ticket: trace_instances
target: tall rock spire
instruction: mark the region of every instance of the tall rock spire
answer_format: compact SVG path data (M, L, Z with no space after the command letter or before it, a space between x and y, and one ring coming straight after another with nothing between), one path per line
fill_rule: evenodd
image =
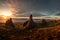
M31 13L29 20L32 21L33 21L32 16L32 15Z
M29 21L28 19L25 23L24 21L23 27L24 26L29 29L31 29L35 27L36 27L36 23L34 22L32 16L33 18L32 13L29 18Z

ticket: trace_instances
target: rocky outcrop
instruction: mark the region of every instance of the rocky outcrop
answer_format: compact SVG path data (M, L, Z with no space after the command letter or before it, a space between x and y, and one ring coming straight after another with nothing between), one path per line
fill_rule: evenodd
M28 20L25 22L24 22L23 26L27 28L27 29L31 29L37 26L37 25L33 20L32 15L30 15L29 20Z
M7 27L8 26L14 28L15 27L12 21L12 18L10 18L10 19L6 21L5 26Z

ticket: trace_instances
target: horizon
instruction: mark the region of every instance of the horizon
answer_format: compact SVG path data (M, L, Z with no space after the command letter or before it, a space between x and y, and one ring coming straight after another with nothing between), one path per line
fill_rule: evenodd
M51 20L60 20L60 16L41 16L39 17L32 17L34 21L38 22L39 21L42 19ZM11 17L13 22L24 22L28 20L30 18L28 17ZM0 18L0 23L4 23L9 19L5 20L1 20Z

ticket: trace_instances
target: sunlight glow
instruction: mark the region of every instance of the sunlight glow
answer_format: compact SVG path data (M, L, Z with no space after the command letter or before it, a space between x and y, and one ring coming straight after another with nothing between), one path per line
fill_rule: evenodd
M10 11L4 11L2 12L3 16L11 16L12 15Z
M4 19L6 19L10 17L12 17L12 13L9 11L3 11L1 14Z
M9 10L4 11L6 10L1 11L1 14L0 14L2 18L2 21L6 22L6 20L7 20L12 17L13 17L13 13Z

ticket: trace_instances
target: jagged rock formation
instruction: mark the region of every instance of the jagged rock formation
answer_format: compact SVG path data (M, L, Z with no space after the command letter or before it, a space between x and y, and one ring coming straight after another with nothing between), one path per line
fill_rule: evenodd
M37 24L33 21L32 16L31 14L28 21L27 19L26 23L25 21L23 25L23 26L27 28L27 29L31 29L37 26Z
M5 26L7 27L8 26L14 28L15 27L12 21L12 18L10 18L10 19L6 21Z

